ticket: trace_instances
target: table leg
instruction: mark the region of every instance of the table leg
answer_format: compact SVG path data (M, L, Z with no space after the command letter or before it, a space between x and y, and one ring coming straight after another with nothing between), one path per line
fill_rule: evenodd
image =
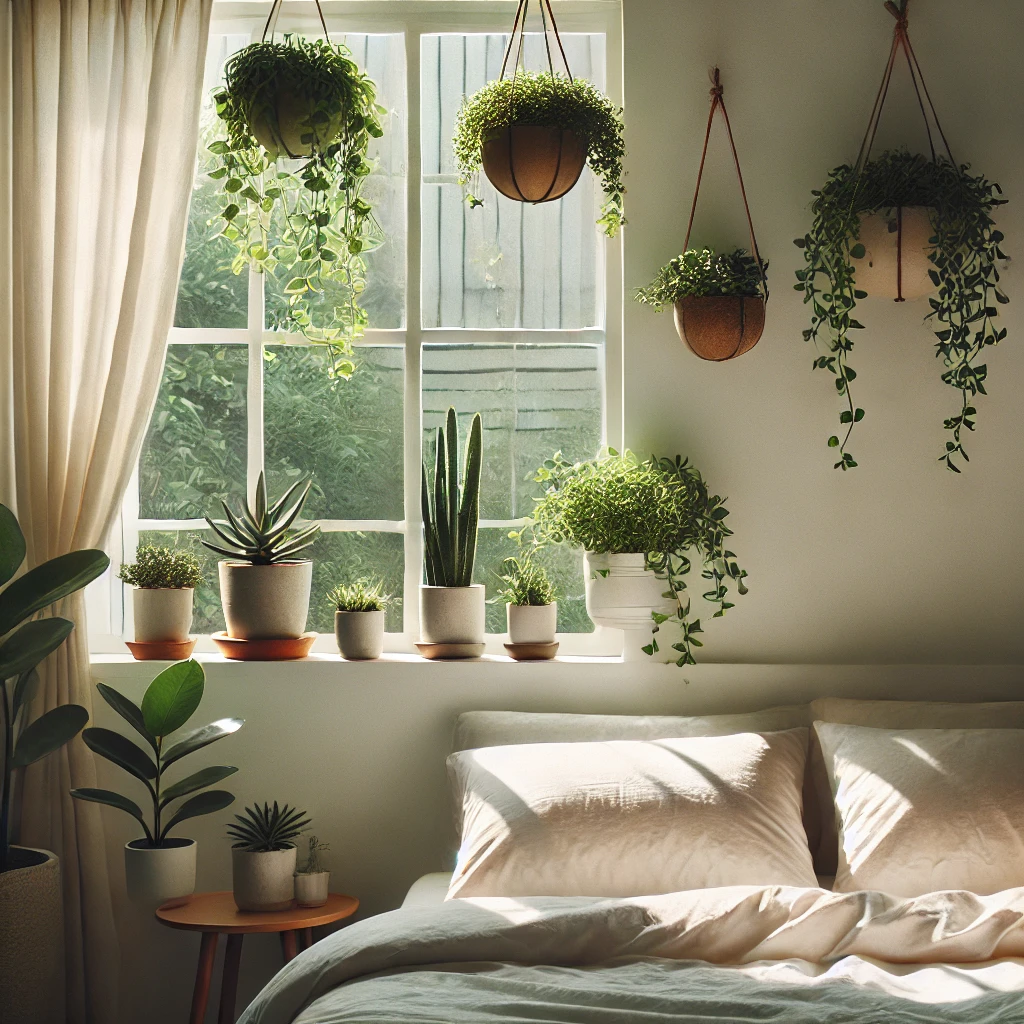
M214 960L219 936L217 932L203 932L202 937L190 1016L190 1024L203 1024L205 1016L214 964Z
M289 962L298 954L297 941L297 932L293 930L291 931L285 931L280 933L282 949L285 963Z
M314 942L313 933L313 928L305 928L302 933L302 949L309 949Z
M228 935L227 939L222 978L218 1024L234 1024L235 1018L235 1007L242 943L244 937L242 933Z

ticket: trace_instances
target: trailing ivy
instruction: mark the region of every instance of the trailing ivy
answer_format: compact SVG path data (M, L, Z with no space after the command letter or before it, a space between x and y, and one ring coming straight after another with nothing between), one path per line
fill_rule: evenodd
M937 356L943 360L942 381L961 392L961 408L943 423L951 435L940 458L952 472L961 472L954 459L969 461L963 446L963 430L975 430L975 396L986 394L987 365L978 362L986 348L1004 339L1007 330L996 327L997 305L1009 301L999 286L997 260L1006 258L1000 247L1004 235L994 227L991 210L1004 203L999 185L941 158L934 161L902 151L889 151L865 165L862 174L848 164L833 169L822 189L814 192L812 230L794 244L803 249L806 266L797 272L797 288L811 306L811 327L803 332L804 341L813 341L820 347L812 368L827 370L835 376L835 387L846 406L840 414L840 432L829 437L828 445L840 454L834 467L845 471L858 465L847 448L854 425L864 417L864 409L855 405L850 386L857 375L848 360L854 344L850 333L864 327L853 315L857 302L868 294L856 286L853 261L866 255L858 233L861 214L919 205L930 208L934 247L929 274L937 292L929 299Z
M637 301L651 306L660 313L665 305L674 305L676 300L689 296L758 296L762 294L767 298L766 282L755 258L742 248L716 255L711 248L687 250L664 266L650 285L636 290L635 297ZM766 260L763 264L765 272L768 264Z

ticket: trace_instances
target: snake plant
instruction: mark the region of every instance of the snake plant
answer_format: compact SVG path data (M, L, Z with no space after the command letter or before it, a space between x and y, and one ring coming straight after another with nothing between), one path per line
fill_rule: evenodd
M482 464L482 421L479 413L474 415L469 433L460 487L459 470L459 441L455 408L449 408L445 427L437 428L433 482L428 481L428 468L425 462L422 471L421 501L425 540L425 573L428 586L466 587L471 586L476 553L480 502L480 487Z

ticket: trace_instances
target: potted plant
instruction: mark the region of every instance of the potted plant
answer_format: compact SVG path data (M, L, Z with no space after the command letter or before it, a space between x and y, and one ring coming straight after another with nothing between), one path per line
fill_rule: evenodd
M118 577L133 588L134 635L136 643L162 643L182 644L188 641L192 622L194 589L205 580L197 557L190 551L143 545L137 548L135 562L121 566Z
M295 874L294 882L296 904L301 907L317 907L325 905L328 898L330 873L323 865L321 858L322 854L329 850L329 844L321 843L316 836L311 836L308 841L308 850L306 866Z
M208 766L174 782L167 782L166 770L190 754L238 731L244 720L230 717L193 729L171 741L172 734L183 728L198 708L205 689L205 675L202 666L194 660L174 664L155 677L146 690L140 707L109 685L98 683L96 687L106 703L146 741L144 747L113 730L97 727L86 728L82 737L89 748L133 776L144 786L151 810L149 817L133 799L106 789L82 788L72 790L73 797L114 807L132 815L143 828L144 836L125 845L125 874L129 898L152 905L189 896L195 889L197 843L193 839L170 837L169 832L183 821L224 809L234 801L232 793L207 789L237 771L236 766ZM170 806L185 797L189 798L175 807Z
M902 151L888 151L858 167L843 165L831 171L823 187L814 193L812 229L795 243L804 251L805 267L797 271L798 285L811 309L811 324L803 339L822 345L812 367L833 373L835 386L844 406L839 416L840 430L826 442L840 456L834 467L845 471L858 465L847 448L854 425L863 419L864 409L855 405L850 386L857 376L849 361L853 332L864 328L856 317L856 304L870 294L905 300L931 293L926 318L933 320L937 355L942 359L942 381L961 392L960 409L943 423L951 434L940 457L951 471L960 472L955 459L968 459L962 445L963 430L974 430L976 417L975 397L985 393L986 366L980 362L986 349L1004 338L1007 330L997 326L998 306L1009 301L999 286L998 260L1006 258L1000 248L1003 236L994 225L992 210L1003 203L1000 186L942 157L932 159Z
M300 480L275 502L268 504L264 473L258 477L254 507L245 506L237 517L223 501L226 520L206 520L220 542L201 541L205 547L227 558L218 564L221 598L229 637L244 640L298 638L305 632L312 578L312 561L294 556L314 543L319 527L314 524L291 530L301 512L311 485L308 481L296 500L292 500L303 485Z
M511 644L554 644L557 619L557 605L554 588L544 568L528 557L521 558L509 557L502 562L503 574L499 577L505 585L499 593L506 600L507 624Z
M339 585L331 593L329 599L335 607L335 635L341 656L347 660L375 660L383 653L385 608L390 598L384 593L382 581L363 577L350 584Z
M639 459L632 452L609 449L597 459L571 464L558 453L538 470L537 481L548 485L543 496L538 499L526 530L537 543L566 542L585 549L587 569L586 596L587 612L596 624L642 633L651 639L639 649L650 656L660 652L656 632L670 619L679 629L680 639L671 645L677 665L694 664L693 648L704 646L697 636L702 632L700 619L690 619L691 601L686 581L695 560L700 562L702 576L711 586L702 597L718 606L716 618L730 608L727 581L734 581L740 594L746 594L745 576L725 544L732 531L723 523L729 513L721 497L711 495L699 471L680 457ZM633 645L627 640L625 654L632 657Z
M667 305L673 306L675 324L679 337L696 355L707 360L722 361L744 354L756 344L763 331L765 320L767 260L760 267L753 255L742 249L717 254L710 248L686 250L663 267L650 285L636 290L635 299L659 312Z
M425 544L424 551L426 583L419 588L421 640L428 644L478 644L483 642L485 625L484 585L472 583L477 541L482 463L482 422L479 413L475 414L470 427L461 479L459 471L459 441L455 409L449 407L445 427L438 427L436 436L433 479L429 481L426 461L422 466L421 499Z
M110 559L100 550L73 551L42 563L13 579L26 556L26 541L13 511L0 503L0 601L0 738L3 771L0 780L0 950L18 950L18 957L0 956L0 988L5 1016L12 1020L55 1020L63 1017L63 902L58 858L53 852L14 845L11 841L15 772L53 753L76 736L88 720L88 711L78 704L57 705L30 722L29 709L39 663L64 643L75 623L60 617L35 618L35 614L84 587L106 570Z
M234 841L232 847L232 871L234 900L239 909L245 911L275 911L289 908L294 898L294 878L296 866L296 848L293 841L309 826L309 819L304 817L305 812L294 809L286 804L281 808L275 800L273 807L265 803L262 808L257 804L245 809L245 816L235 815L235 824L228 824L228 834Z
M217 163L209 176L219 181L223 197L222 233L238 247L232 268L237 274L250 265L265 273L285 274L289 311L283 326L333 348L335 373L346 377L352 372L351 341L360 336L368 320L357 299L365 286L365 254L384 241L363 187L373 167L367 154L371 140L383 134L375 83L358 68L346 46L329 42L320 40L285 34L283 41L263 40L240 49L225 65L225 86L215 95L216 111L227 133L207 146Z

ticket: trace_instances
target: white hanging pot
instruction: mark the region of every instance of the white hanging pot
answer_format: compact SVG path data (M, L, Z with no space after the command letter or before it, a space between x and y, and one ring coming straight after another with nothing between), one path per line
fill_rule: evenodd
M239 909L245 911L276 911L290 908L294 898L294 880L297 850L293 846L283 850L260 852L252 852L241 849L232 849L232 875L234 900Z
M384 636L384 610L366 611L349 611L335 610L335 634L340 654L345 660L373 660L379 658L383 652Z
M228 636L245 640L298 638L306 631L312 576L312 563L309 559L265 565L253 565L247 562L221 561L218 566L222 601Z
M134 640L141 643L172 642L179 643L188 641L192 623L194 590L190 588L135 588L133 592Z
M851 260L855 274L855 287L873 296L894 299L900 296L906 300L918 299L934 291L935 287L929 276L929 270L935 269L929 257L936 247L928 241L935 235L931 221L934 211L928 207L915 206L894 208L861 215L858 241L865 247L865 256Z
M668 584L645 567L645 555L641 553L607 554L586 552L586 606L588 614L596 625L628 630L649 629L653 626L651 615L654 610L670 613L672 607L671 602L662 596L668 588Z
M326 904L328 898L330 871L311 873L299 873L294 876L295 899L298 906L303 907L318 907Z
M509 641L514 644L547 644L554 643L557 623L557 601L546 605L522 605L506 604Z
M485 632L485 587L479 583L465 587L444 587L421 585L419 589L420 633L422 642L437 644L463 644L484 642Z
M172 901L182 902L195 891L197 846L194 839L164 839L164 845L152 848L145 839L135 840L126 844L124 849L126 886L129 898L151 908Z

